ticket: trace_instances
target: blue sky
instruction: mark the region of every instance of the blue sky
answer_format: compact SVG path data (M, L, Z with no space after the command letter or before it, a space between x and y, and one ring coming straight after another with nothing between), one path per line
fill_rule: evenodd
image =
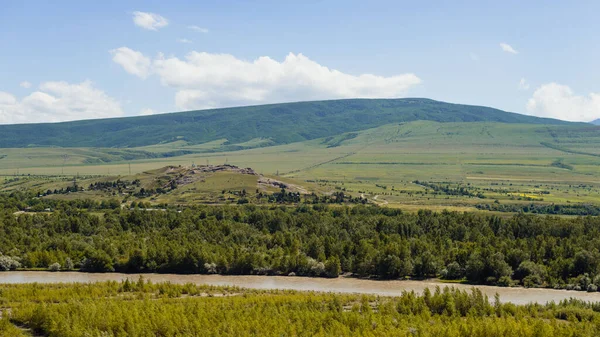
M484 105L521 113L565 119L589 121L600 117L600 26L598 1L302 1L102 1L4 1L0 5L0 123L59 121L87 118L113 117L249 104L354 97L425 97L457 103Z

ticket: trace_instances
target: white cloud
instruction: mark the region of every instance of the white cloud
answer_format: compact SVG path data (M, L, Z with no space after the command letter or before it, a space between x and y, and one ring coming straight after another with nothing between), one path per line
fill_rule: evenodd
M185 38L179 38L178 37L177 42L186 44L190 44L194 42L190 40Z
M4 107L3 106L16 104L17 100L14 96L6 92L4 92L0 91L0 107Z
M133 20L136 25L145 29L149 30L153 30L155 31L168 25L168 20L165 18L157 14L147 12L135 11L133 14Z
M506 43L500 43L500 46L503 51L509 53L514 54L518 54L519 52L512 47L512 46Z
M23 88L30 88L32 84L31 83L27 81L24 81L20 83L20 86Z
M190 25L192 26L188 26L188 29L190 29L197 32L202 33L207 33L210 31L206 28L201 27L194 25Z
M153 62L149 72L157 75L163 85L177 89L175 100L176 106L181 109L193 109L262 103L359 97L364 98L389 98L404 96L408 89L422 82L415 74L404 74L386 77L369 74L351 75L323 66L303 55L290 53L281 63L266 56L260 57L253 61L242 60L228 54L213 54L202 52L191 52L182 59L173 56L166 58L160 54ZM124 67L129 73L135 73Z
M62 82L46 82L41 84L38 90L20 100L7 92L0 92L0 124L19 123L56 122L73 120L112 117L118 117L124 115L119 103L102 91L93 87L91 82L87 81L77 84L72 84Z
M145 108L140 111L138 115L143 116L151 115L156 114L156 110L155 112L154 110L149 108Z
M142 78L147 78L151 64L151 60L145 56L140 52L132 50L126 47L122 47L109 51L113 56L113 61L118 64L122 66L128 73L135 75Z
M518 85L518 89L521 90L526 91L530 89L530 85L525 78L521 78Z
M571 121L590 121L600 117L600 93L591 93L587 96L581 96L575 95L570 87L554 83L549 83L543 85L537 89L527 103L527 110L531 115L554 118Z

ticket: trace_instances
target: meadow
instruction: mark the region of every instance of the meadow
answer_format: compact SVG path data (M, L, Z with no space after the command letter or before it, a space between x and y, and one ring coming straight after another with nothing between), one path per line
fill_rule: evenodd
M600 135L595 128L579 125L560 126L527 124L508 124L485 122L457 123L441 123L430 121L416 121L386 125L372 129L289 144L224 152L219 152L223 140L193 146L181 141L128 149L60 148L0 149L0 174L4 174L6 180L23 175L63 176L67 177L93 175L125 177L171 165L179 166L227 164L253 168L257 173L292 181L326 193L341 190L356 197L362 196L377 204L412 209L425 206L435 209L476 210L479 204L495 202L522 205L534 202L541 204L597 204L600 199ZM423 185L415 184L415 180L456 188L465 187L475 195L482 194L485 199L470 196L436 193ZM126 153L186 153L192 151L203 152L164 158L124 159Z

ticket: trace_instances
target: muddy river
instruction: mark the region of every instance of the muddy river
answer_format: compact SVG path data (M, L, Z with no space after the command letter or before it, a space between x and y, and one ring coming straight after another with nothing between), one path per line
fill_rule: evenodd
M236 286L245 288L262 289L286 289L304 291L310 291L375 294L386 296L394 296L399 295L404 291L414 291L420 293L426 288L433 289L437 286L443 287L447 285L466 290L478 288L492 300L497 292L500 296L501 301L519 304L525 304L531 302L543 303L571 298L575 298L587 301L600 302L600 292L590 293L578 291L543 289L509 288L486 286L478 286L459 284L446 284L435 280L423 281L408 281L404 280L386 281L368 280L345 277L334 279L299 277L273 276L237 276L203 275L147 274L143 274L143 278L158 282L185 283ZM17 272L0 272L0 284L7 283L28 283L95 282L112 280L117 281L126 279L135 280L139 279L139 274L99 273L19 271Z

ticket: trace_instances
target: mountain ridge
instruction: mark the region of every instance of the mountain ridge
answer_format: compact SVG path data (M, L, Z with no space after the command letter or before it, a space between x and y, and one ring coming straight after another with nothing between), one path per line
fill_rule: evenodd
M524 115L481 106L447 103L424 98L404 98L400 99L350 99L285 103L178 112L144 116L86 120L56 123L0 125L0 148L45 147L49 146L64 147L110 147L123 148L143 146L182 140L193 145L226 138L230 144L245 142L257 138L269 138L272 144L282 144L319 138L375 127L391 123L427 120L442 122L480 122L484 121L510 123L566 125L570 122Z

